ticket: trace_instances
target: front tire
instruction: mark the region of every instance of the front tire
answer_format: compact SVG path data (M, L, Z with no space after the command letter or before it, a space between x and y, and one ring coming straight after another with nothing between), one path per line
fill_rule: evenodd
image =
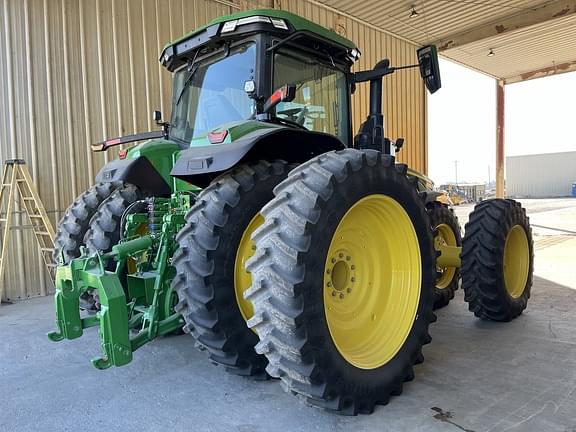
M178 293L179 301L176 308L187 321L184 330L194 336L200 349L207 350L212 361L225 367L228 372L240 375L266 378L265 368L267 363L266 358L256 353L254 347L258 341L256 334L247 327L246 320L252 316L252 304L243 298L243 292L251 285L251 279L244 266L245 262L254 252L250 235L262 222L259 211L273 196L273 188L286 177L289 167L284 161L269 162L261 161L247 165L242 165L221 176L200 193L195 204L186 217L186 224L177 237L180 246L173 259L177 274L173 282L173 288Z
M469 303L469 308L477 317L488 320L507 322L519 316L527 306L533 279L533 240L528 218L525 211L518 202L508 199L492 199L479 203L470 215L469 221L466 225L462 253L462 284L465 294L465 301Z
M254 304L255 314L248 322L261 339L255 349L269 359L268 374L281 379L286 390L301 396L309 403L345 414L371 413L376 403L386 404L391 396L402 393L403 382L414 379L413 365L423 361L422 346L430 342L428 327L434 316L432 310L435 259L430 228L423 201L406 177L406 165L394 165L394 158L376 151L348 149L321 155L298 167L275 190L276 197L261 210L266 222L253 235L258 250L247 266L252 273L253 283L245 295Z

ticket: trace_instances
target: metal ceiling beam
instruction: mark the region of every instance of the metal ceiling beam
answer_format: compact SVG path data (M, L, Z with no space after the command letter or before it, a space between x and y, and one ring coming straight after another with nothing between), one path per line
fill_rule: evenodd
M510 77L505 78L504 80L506 84L511 84L544 77L570 72L576 71L576 58L575 60L558 64L553 65L548 67L538 69L526 72Z
M528 11L506 17L488 24L473 28L466 31L443 38L435 42L440 52L451 49L520 29L541 23L568 16L576 13L576 0L556 0L538 7L533 8Z

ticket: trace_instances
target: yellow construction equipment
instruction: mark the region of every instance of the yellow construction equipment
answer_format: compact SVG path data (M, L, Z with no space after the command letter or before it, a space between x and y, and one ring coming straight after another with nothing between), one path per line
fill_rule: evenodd
M43 258L48 270L53 278L55 273L55 264L52 257L54 246L54 230L38 194L24 160L20 159L12 159L5 161L0 189L0 210L4 205L4 200L7 199L5 213L0 215L0 225L2 225L2 243L0 251L0 302L3 294L3 287L4 273L9 250L10 233L12 229L16 195L20 198L19 203L25 210L29 218Z

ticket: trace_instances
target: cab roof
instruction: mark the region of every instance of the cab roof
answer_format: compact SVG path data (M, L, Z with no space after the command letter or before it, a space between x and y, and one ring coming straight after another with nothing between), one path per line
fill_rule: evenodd
M237 20L253 17L263 17L272 18L272 23L267 23L275 33L283 33L287 36L297 32L306 32L314 35L346 50L360 52L355 44L351 41L335 32L292 13L286 11L274 9L252 9L216 18L203 27L198 28L167 44L162 51L160 62L170 70L174 70L174 67L182 62L174 60L184 55L185 51L191 51L197 47L203 45L211 40L224 38L228 36L234 36L234 31L225 30L226 25ZM287 25L285 29L273 25L274 19L284 21ZM242 22L238 21L239 27ZM234 25L234 29L238 28Z

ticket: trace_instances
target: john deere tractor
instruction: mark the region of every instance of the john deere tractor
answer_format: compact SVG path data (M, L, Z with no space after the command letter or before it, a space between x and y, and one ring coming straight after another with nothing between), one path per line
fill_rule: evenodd
M533 247L530 226L524 210L515 201L502 199L483 201L472 213L462 242L458 222L449 208L437 201L428 179L394 160L404 141L384 137L382 79L405 68L418 68L428 90L433 93L441 87L435 46L417 49L418 64L395 66L383 59L371 70L351 72L361 53L354 43L333 32L290 13L276 10L255 10L222 17L166 46L159 60L174 76L171 121L163 122L158 111L153 115L162 130L108 140L92 146L94 151L104 151L119 144L144 141L123 151L97 174L95 185L76 199L60 222L56 242L57 274L55 299L58 330L48 335L54 341L79 338L87 327L98 326L103 355L92 362L99 369L130 363L134 351L156 337L182 331L192 335L198 347L229 372L258 378L279 377L286 390L315 405L346 414L368 413L402 391L403 383L414 379L413 365L423 362L422 347L431 341L427 328L435 319L432 307L445 305L453 296L462 272L462 284L470 310L479 318L508 322L525 310L532 283ZM370 114L356 135L352 135L350 99L358 85L370 85Z

